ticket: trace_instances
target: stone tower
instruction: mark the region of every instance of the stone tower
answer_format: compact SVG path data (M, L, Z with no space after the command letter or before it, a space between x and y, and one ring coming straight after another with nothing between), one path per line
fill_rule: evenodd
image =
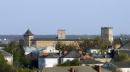
M58 29L57 34L58 32L58 39L65 39L66 38L65 34L65 30L63 29Z
M113 33L112 29L114 28L111 27L101 27L101 37L104 43L105 42L111 44L112 44L113 40Z
M25 32L24 37L25 46L30 47L31 47L32 41L31 41L34 37L31 31L29 29Z

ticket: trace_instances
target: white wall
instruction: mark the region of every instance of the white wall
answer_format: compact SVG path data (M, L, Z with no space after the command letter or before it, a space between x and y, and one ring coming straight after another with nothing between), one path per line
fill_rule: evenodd
M99 49L90 49L90 53L95 54L99 53Z
M10 65L14 64L13 63L13 56L9 56L11 57L4 57L6 61L7 59L7 63Z
M76 58L63 58L63 63L67 61L67 60L71 61L75 59Z
M39 58L38 61L38 65L40 69L44 67L53 67L57 65L58 63L58 58Z
M43 49L43 52L52 53L59 53L59 51L54 48L56 47L48 46L47 49L46 47L44 51Z
M130 72L130 68L119 68L118 70L122 72Z

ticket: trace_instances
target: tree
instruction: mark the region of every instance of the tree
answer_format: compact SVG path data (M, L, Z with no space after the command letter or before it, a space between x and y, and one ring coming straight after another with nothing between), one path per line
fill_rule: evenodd
M87 48L100 48L102 52L103 51L107 48L108 45L103 42L100 38L101 37L97 37L93 39L85 39L81 42L80 42L79 46L80 44L80 49L81 47L83 51L86 51Z
M80 61L77 59L75 59L71 61L69 60L67 60L67 61L63 63L58 65L59 66L79 66L80 65Z
M55 46L57 50L62 51L66 51L64 50L69 51L71 51L76 49L76 46L72 45L73 44L68 45L64 44L61 42L57 42L56 46Z
M9 53L13 54L14 65L17 67L28 67L28 66L30 63L30 61L25 57L24 52L23 45L22 47L19 43L13 42L10 43L6 46L5 51L9 52Z
M62 42L57 42L56 46L55 47L57 50L62 51L64 50L65 46Z
M121 52L117 54L115 54L114 59L114 61L125 61L129 60L129 55L126 53Z

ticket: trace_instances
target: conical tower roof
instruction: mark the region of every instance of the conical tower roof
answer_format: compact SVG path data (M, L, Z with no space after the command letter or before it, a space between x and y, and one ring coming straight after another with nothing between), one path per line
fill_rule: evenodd
M24 34L24 36L33 36L32 32L31 32L29 28Z

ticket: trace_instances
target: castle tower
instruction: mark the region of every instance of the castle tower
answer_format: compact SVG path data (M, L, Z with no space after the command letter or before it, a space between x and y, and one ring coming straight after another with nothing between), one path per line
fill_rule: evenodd
M57 34L58 32L58 39L65 39L66 38L65 34L65 30L63 29L58 29Z
M112 29L114 28L110 27L102 27L101 30L101 37L104 43L105 42L111 44L112 44L113 40L113 33Z
M25 46L30 47L32 43L32 41L31 41L34 37L31 31L29 29L25 32L24 36Z

